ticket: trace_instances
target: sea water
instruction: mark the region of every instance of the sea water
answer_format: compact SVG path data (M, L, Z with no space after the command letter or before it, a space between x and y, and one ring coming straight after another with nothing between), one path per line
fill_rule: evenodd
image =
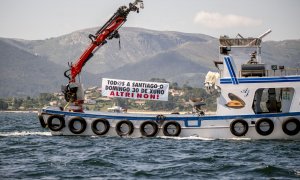
M0 179L115 179L300 179L300 141L251 140L247 139L217 140L192 137L188 138L133 138L84 136L52 136L48 130L41 127L35 113L2 113L0 115Z

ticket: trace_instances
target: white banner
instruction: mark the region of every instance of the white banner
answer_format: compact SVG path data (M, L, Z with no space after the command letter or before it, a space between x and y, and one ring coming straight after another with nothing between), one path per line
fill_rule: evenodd
M168 83L146 82L140 81L134 81L126 80L112 79L102 78L102 96L112 97L129 98L134 99L153 100L168 101L168 97L169 85Z

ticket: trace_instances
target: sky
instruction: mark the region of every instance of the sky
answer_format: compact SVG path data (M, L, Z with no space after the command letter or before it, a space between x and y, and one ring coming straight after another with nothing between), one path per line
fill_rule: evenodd
M138 14L132 12L128 17L128 21L123 25L129 27L138 27L155 30L164 31L176 31L190 33L196 33L209 35L215 37L222 35L227 35L234 37L239 33L245 37L257 37L269 29L273 32L264 39L269 40L275 40L300 39L300 0L144 0L144 4L145 8ZM101 27L121 5L126 5L134 0L0 0L0 37L11 38L16 38L30 40L40 40L59 36L83 29L94 27Z

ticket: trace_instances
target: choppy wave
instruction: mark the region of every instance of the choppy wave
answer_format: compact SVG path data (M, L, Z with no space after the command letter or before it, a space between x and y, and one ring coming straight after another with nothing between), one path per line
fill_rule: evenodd
M208 138L195 136L185 137L169 137L163 136L165 137L161 137L159 138L168 139L184 140L189 140L187 139L194 140L210 141L219 140L225 140L229 141L227 140L242 141L249 141L253 139L249 138L224 138L226 139L220 138Z
M16 131L14 132L0 132L0 136L8 137L9 136L28 136L32 135L47 136L51 136L51 133L49 132L38 132L22 131Z
M182 140L195 140L210 141L216 140L218 139L211 138L207 138L195 136L185 137L174 137L168 136L164 136L159 138L165 139L169 139Z

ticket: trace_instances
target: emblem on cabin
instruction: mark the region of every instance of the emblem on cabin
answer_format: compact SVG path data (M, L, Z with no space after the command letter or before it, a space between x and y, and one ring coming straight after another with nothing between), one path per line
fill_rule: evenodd
M241 93L244 93L244 97L247 97L250 91L247 87L246 89L242 90Z
M231 101L230 101L225 104L226 106L231 108L238 109L245 107L245 102L240 98L236 95L232 93L229 93L228 96Z

